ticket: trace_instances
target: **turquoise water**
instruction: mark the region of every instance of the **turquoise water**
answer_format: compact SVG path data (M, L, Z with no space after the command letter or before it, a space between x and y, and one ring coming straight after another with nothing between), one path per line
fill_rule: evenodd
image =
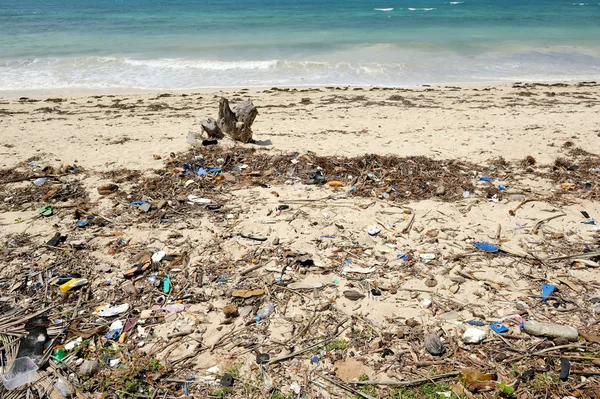
M411 85L428 83L577 80L600 79L600 0L585 2L558 0L474 0L454 1L432 0L220 0L0 0L0 90L64 88L107 88L188 89L206 87L298 85Z

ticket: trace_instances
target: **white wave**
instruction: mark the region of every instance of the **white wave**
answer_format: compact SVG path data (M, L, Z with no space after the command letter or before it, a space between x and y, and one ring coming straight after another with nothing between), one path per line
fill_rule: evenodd
M220 71L233 70L261 70L275 68L278 62L277 60L257 61L222 61L200 60L167 59L153 60L136 60L126 59L122 62L133 66L172 69L195 69Z
M585 6L589 4L587 3L573 3L573 5L578 6Z
M408 8L408 10L413 11L429 11L436 10L436 8Z
M376 8L373 10L387 12L392 11L395 9L393 8Z
M144 60L113 57L46 58L8 61L0 63L0 92L8 90L57 89L136 89L165 90L231 87L312 86L329 85L377 85L390 86L440 83L515 80L600 80L600 54L593 55L578 53L553 51L548 53L525 50L482 54L468 59L450 52L401 50L392 45L385 44L364 46L326 57L307 60L294 59L229 61L217 60L167 59ZM369 59L371 62L362 62L357 59Z
M462 4L465 2L463 1L455 1L448 3L452 5L457 5Z

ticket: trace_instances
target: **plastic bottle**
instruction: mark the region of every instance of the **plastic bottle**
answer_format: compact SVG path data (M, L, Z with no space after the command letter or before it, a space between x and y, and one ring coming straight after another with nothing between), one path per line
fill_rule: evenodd
M69 386L65 381L60 378L59 377L56 383L55 382L55 387L58 392L62 398L68 398L72 393Z
M257 322L261 320L263 320L269 317L274 311L274 305L269 303L259 310L258 311L256 316L255 319Z
M61 361L66 357L65 351L64 347L60 346L61 347L56 347L53 352L53 359L54 363L58 364Z
M523 327L526 332L532 335L537 336L543 336L553 338L563 337L568 339L571 341L577 341L579 335L577 329L573 327L561 325L550 323L541 323L534 321L526 321Z

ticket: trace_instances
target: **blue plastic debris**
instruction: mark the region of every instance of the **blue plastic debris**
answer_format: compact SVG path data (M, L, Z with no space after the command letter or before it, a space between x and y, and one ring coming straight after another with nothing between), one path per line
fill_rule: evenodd
M137 200L136 201L132 201L131 200L130 205L143 205L147 203L145 201Z
M491 178L490 177L482 176L478 179L481 181L490 182L491 180Z
M476 242L475 245L476 248L489 252L498 252L499 248L494 245L489 243L483 242Z
M595 221L591 220L589 221L582 222L583 224L590 225L594 225L596 224Z
M186 396L189 396L189 391L187 385L187 381L191 381L195 379L195 376L190 377L186 378L186 382L184 382L183 389Z
M226 278L222 277L221 276L218 280L218 282L225 282L227 281Z
M85 227L89 225L88 221L79 221L75 223L75 226L78 227Z
M329 235L323 235L319 237L322 239L326 238L330 239L333 239L337 236Z
M508 328L502 324L498 322L492 322L494 323L490 323L490 327L494 332L499 333L503 333L508 331Z
M207 175L207 171L203 168L200 168L200 167L196 169L195 170L196 175L203 176Z
M408 258L407 255L403 254L397 254L397 259L400 259L404 261L407 261Z
M477 320L469 320L468 319L467 324L475 326L485 326L486 324L485 322Z
M502 185L499 185L497 186L498 190L502 191L506 191L506 187Z
M222 169L220 168L210 168L206 171L209 173L220 173Z
M351 260L347 260L343 262L342 266L348 266L352 264L352 261Z
M320 358L316 355L312 357L311 360L312 363L318 363L320 359L318 359Z
M542 285L542 292L541 296L544 298L546 298L548 297L555 291L556 287L552 284L546 284Z
M165 278L163 281L163 291L168 294L170 292L171 288L170 274L166 274Z

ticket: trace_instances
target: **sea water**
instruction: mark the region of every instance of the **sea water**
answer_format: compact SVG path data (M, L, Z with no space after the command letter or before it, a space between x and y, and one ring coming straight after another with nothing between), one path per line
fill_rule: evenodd
M472 0L456 1L434 0L0 0L0 90L72 88L189 89L208 87L261 87L302 85L365 85L408 86L422 84L482 82L588 80L600 79L600 0L577 2L570 0Z

